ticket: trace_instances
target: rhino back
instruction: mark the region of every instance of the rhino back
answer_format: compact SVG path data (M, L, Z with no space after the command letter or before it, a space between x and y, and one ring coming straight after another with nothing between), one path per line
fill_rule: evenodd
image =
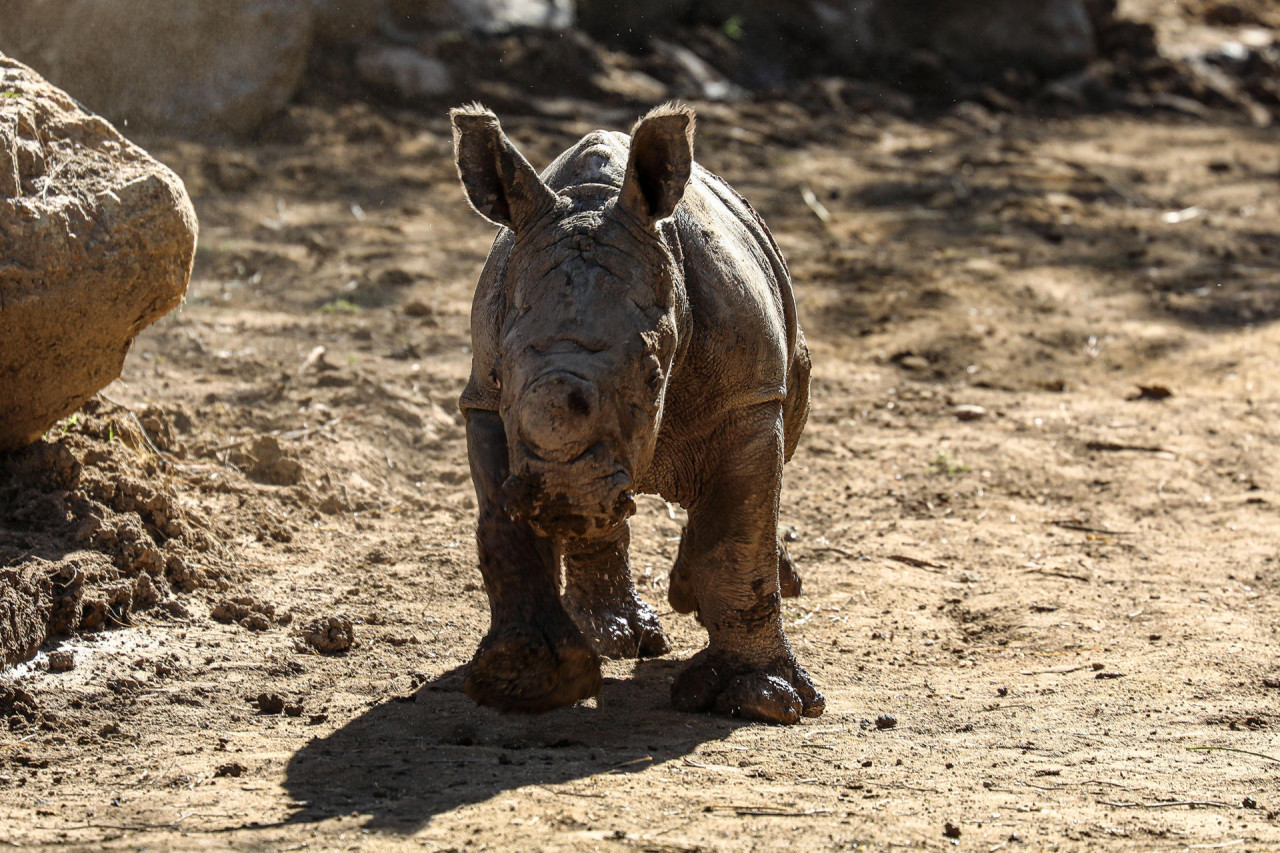
M798 336L795 307L788 270L769 231L750 205L720 177L697 165L674 221L684 261L685 284L694 326L686 365L699 398L722 399L726 405L745 405L783 398Z

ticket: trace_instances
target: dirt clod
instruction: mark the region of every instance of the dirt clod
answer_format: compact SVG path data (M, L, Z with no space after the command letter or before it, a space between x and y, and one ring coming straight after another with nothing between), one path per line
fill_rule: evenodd
M288 624L292 618L292 614L287 612L279 613L273 604L260 601L250 596L236 596L221 600L210 610L210 619L226 624L235 623L251 631L264 631L270 628L273 623Z
M229 762L218 766L215 771L214 776L219 778L224 777L241 777L247 770L246 766L237 762Z
M283 697L276 693L261 693L256 698L255 703L259 709L259 713L270 715L283 713L285 706L285 701Z
M961 831L959 826L949 821L944 824L943 835L948 838L955 839L959 839L961 836Z
M343 616L328 616L313 620L302 628L302 637L310 647L323 654L334 654L344 652L350 649L354 640L354 630L351 621Z
M877 717L875 721L875 728L882 730L886 730L896 727L898 723L897 719L893 715L883 714Z
M47 668L49 672L58 673L69 671L75 668L76 664L75 656L73 652L65 650L56 650L49 653L47 657Z

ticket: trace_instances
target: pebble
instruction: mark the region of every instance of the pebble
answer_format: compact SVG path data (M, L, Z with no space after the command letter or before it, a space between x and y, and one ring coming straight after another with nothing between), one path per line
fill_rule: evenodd
M964 421L971 421L978 420L986 416L987 410L982 406L971 404L962 404L954 407L952 411L953 415L959 420Z

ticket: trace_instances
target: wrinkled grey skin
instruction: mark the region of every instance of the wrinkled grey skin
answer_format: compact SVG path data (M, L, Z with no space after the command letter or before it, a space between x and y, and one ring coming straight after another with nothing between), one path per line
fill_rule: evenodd
M470 464L479 505L478 556L491 607L491 627L466 671L465 690L477 702L506 710L543 711L593 696L601 687L600 658L663 655L669 647L654 612L635 595L627 554L635 492L653 493L687 508L689 516L671 578L669 600L678 612L695 612L709 634L709 647L693 658L671 688L676 709L726 713L785 724L822 713L824 700L794 656L780 622L780 596L799 593L799 580L776 537L783 464L795 447L808 414L809 361L784 261L764 224L740 195L692 161L693 111L681 107L659 107L639 122L631 135L599 131L589 134L538 176L503 133L495 116L477 105L452 111L457 162L465 191L476 211L502 227L480 277L472 312L473 369L460 403L466 418Z

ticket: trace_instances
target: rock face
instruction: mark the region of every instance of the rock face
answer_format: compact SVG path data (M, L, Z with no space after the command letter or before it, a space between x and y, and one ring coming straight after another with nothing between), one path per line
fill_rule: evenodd
M19 63L0 55L0 452L27 445L119 375L128 346L139 331L177 306L182 300L190 274L197 234L196 216L179 177L122 137L106 120L84 111L74 100Z
M137 129L198 135L247 133L281 108L295 92L305 69L317 8L299 0L69 0L6 0L0 35L0 51L27 63L89 107L132 132Z
M843 10L855 38L844 41L845 49L884 57L901 56L916 50L927 50L977 76L1001 72L1007 67L1024 68L1052 76L1081 68L1096 54L1095 34L1085 0L922 0L909 4L876 0L847 0ZM832 51L839 53L841 41L832 39ZM862 55L843 57L855 65Z
M678 26L707 24L717 28L740 49L736 79L751 86L773 85L814 73L863 73L869 70L893 70L920 60L924 53L972 78L997 75L1007 68L1025 68L1049 76L1079 69L1096 54L1096 38L1091 17L1110 0L810 0L783 3L770 0L641 0L624 4L602 0L579 0L579 24L596 38L634 50Z

